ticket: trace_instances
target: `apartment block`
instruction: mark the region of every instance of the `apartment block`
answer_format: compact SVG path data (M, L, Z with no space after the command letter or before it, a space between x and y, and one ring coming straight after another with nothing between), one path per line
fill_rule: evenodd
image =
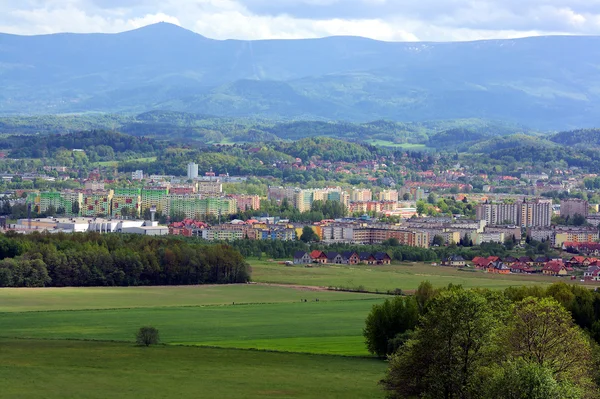
M167 188L162 187L160 188L145 188L141 190L141 205L140 212L143 213L147 209L154 207L156 207L157 212L160 212L164 214L168 214L168 198L169 192Z
M399 200L399 194L397 190L384 190L379 193L378 197L380 201L387 201L398 202Z
M533 227L541 227L550 226L553 212L552 209L552 200L540 199L536 199L531 201L524 201L521 204L521 217L520 224L522 228Z
M562 200L561 199L560 214L562 217L566 217L573 218L577 214L587 217L589 213L589 202L581 199L566 199Z
M198 178L198 164L191 162L193 163L188 163L187 168L187 178L190 179L194 179Z
M351 193L350 201L357 202L371 201L373 197L372 192L370 189L353 189Z
M233 194L226 197L231 198L236 200L236 202L238 211L255 210L260 210L260 197L257 195L241 195Z
M140 216L141 204L141 189L129 188L114 189L112 201L111 215L114 217L123 217L123 209L127 208L127 216L136 218Z
M237 212L237 207L235 199L227 198L204 198L200 195L169 195L168 206L167 211L169 215L182 214L187 218L199 220L205 220L207 215L220 216L224 216Z
M144 179L144 175L143 170L137 170L133 172L132 173L132 180L142 180Z
M300 189L293 187L272 186L268 188L268 199L275 201L279 203L286 199L287 199L289 203L293 204L295 200L296 194Z
M81 216L88 217L96 217L104 215L105 216L111 214L111 203L113 196L113 190L101 192L87 192L83 193L81 211Z
M294 193L294 206L301 212L310 211L313 201L336 201L341 202L348 207L349 195L338 187L336 188L315 189L307 190L299 190Z
M496 203L495 204L487 203L485 204L479 204L476 209L476 216L477 220L485 220L488 225L502 225L509 224L521 226L521 221L520 204L512 203L514 204Z
M222 188L222 184L220 180L213 181L197 181L197 193L206 196L220 196L223 192Z

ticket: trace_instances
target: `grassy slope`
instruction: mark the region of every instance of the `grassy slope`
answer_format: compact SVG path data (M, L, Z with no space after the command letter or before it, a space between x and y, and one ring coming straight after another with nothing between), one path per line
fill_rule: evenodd
M53 288L6 288L0 289L0 312L13 312L53 310L103 309L123 308L214 305L238 303L264 303L295 302L312 297L314 294L303 290L272 286L251 285L143 287ZM372 298L378 296L351 293L319 292L318 296L321 301L330 300L342 300Z
M286 267L271 262L250 260L253 270L252 279L258 282L311 285L316 286L339 286L355 288L361 285L369 291L379 290L384 291L400 288L404 290L415 290L422 281L428 280L436 287L446 286L450 283L461 284L466 287L477 287L495 289L500 289L512 286L547 284L564 280L559 278L536 275L494 275L479 271L462 271L452 268L433 266L421 263L411 264L407 263L388 266L344 266L340 265L308 268L302 266Z
M163 347L140 348L127 344L96 342L0 340L0 391L3 399L55 398L102 399L131 397L142 398L285 398L379 398L384 397L376 382L384 375L385 363L376 360L336 357L203 348Z

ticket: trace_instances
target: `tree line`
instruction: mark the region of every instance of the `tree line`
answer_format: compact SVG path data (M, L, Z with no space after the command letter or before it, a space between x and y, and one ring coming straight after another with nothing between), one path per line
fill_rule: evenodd
M51 287L74 286L122 286L167 285L221 284L244 283L250 281L250 268L239 252L228 245L222 244L210 245L172 238L119 234L80 233L70 234L59 234L35 233L27 235L9 233L0 236L0 287Z
M467 399L518 398L589 398L598 397L600 355L597 349L600 294L579 286L569 286L561 282L548 287L510 287L503 292L478 289L469 290L451 285L443 289L434 289L429 282L423 282L412 297L396 297L374 306L366 321L364 334L369 351L381 357L388 357L389 365L386 377L381 382L389 398L463 398Z

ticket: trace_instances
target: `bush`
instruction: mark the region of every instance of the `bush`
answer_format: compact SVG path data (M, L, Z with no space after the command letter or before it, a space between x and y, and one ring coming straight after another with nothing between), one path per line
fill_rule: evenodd
M153 327L144 327L140 328L136 335L136 342L138 345L145 346L155 345L159 343L160 339L159 338L159 333L157 329Z

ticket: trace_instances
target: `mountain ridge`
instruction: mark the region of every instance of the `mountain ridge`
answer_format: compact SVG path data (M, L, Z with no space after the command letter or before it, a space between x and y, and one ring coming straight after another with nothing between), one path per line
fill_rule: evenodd
M538 128L564 129L599 125L600 93L594 88L600 85L600 45L600 36L546 36L515 39L461 42L387 42L354 36L335 36L317 39L267 40L252 41L211 39L173 24L160 23L129 31L112 34L60 34L29 36L0 34L0 115L85 112L140 112L160 109L230 116L252 116L288 119L308 118L364 122L376 119L403 121L466 118L504 119Z

